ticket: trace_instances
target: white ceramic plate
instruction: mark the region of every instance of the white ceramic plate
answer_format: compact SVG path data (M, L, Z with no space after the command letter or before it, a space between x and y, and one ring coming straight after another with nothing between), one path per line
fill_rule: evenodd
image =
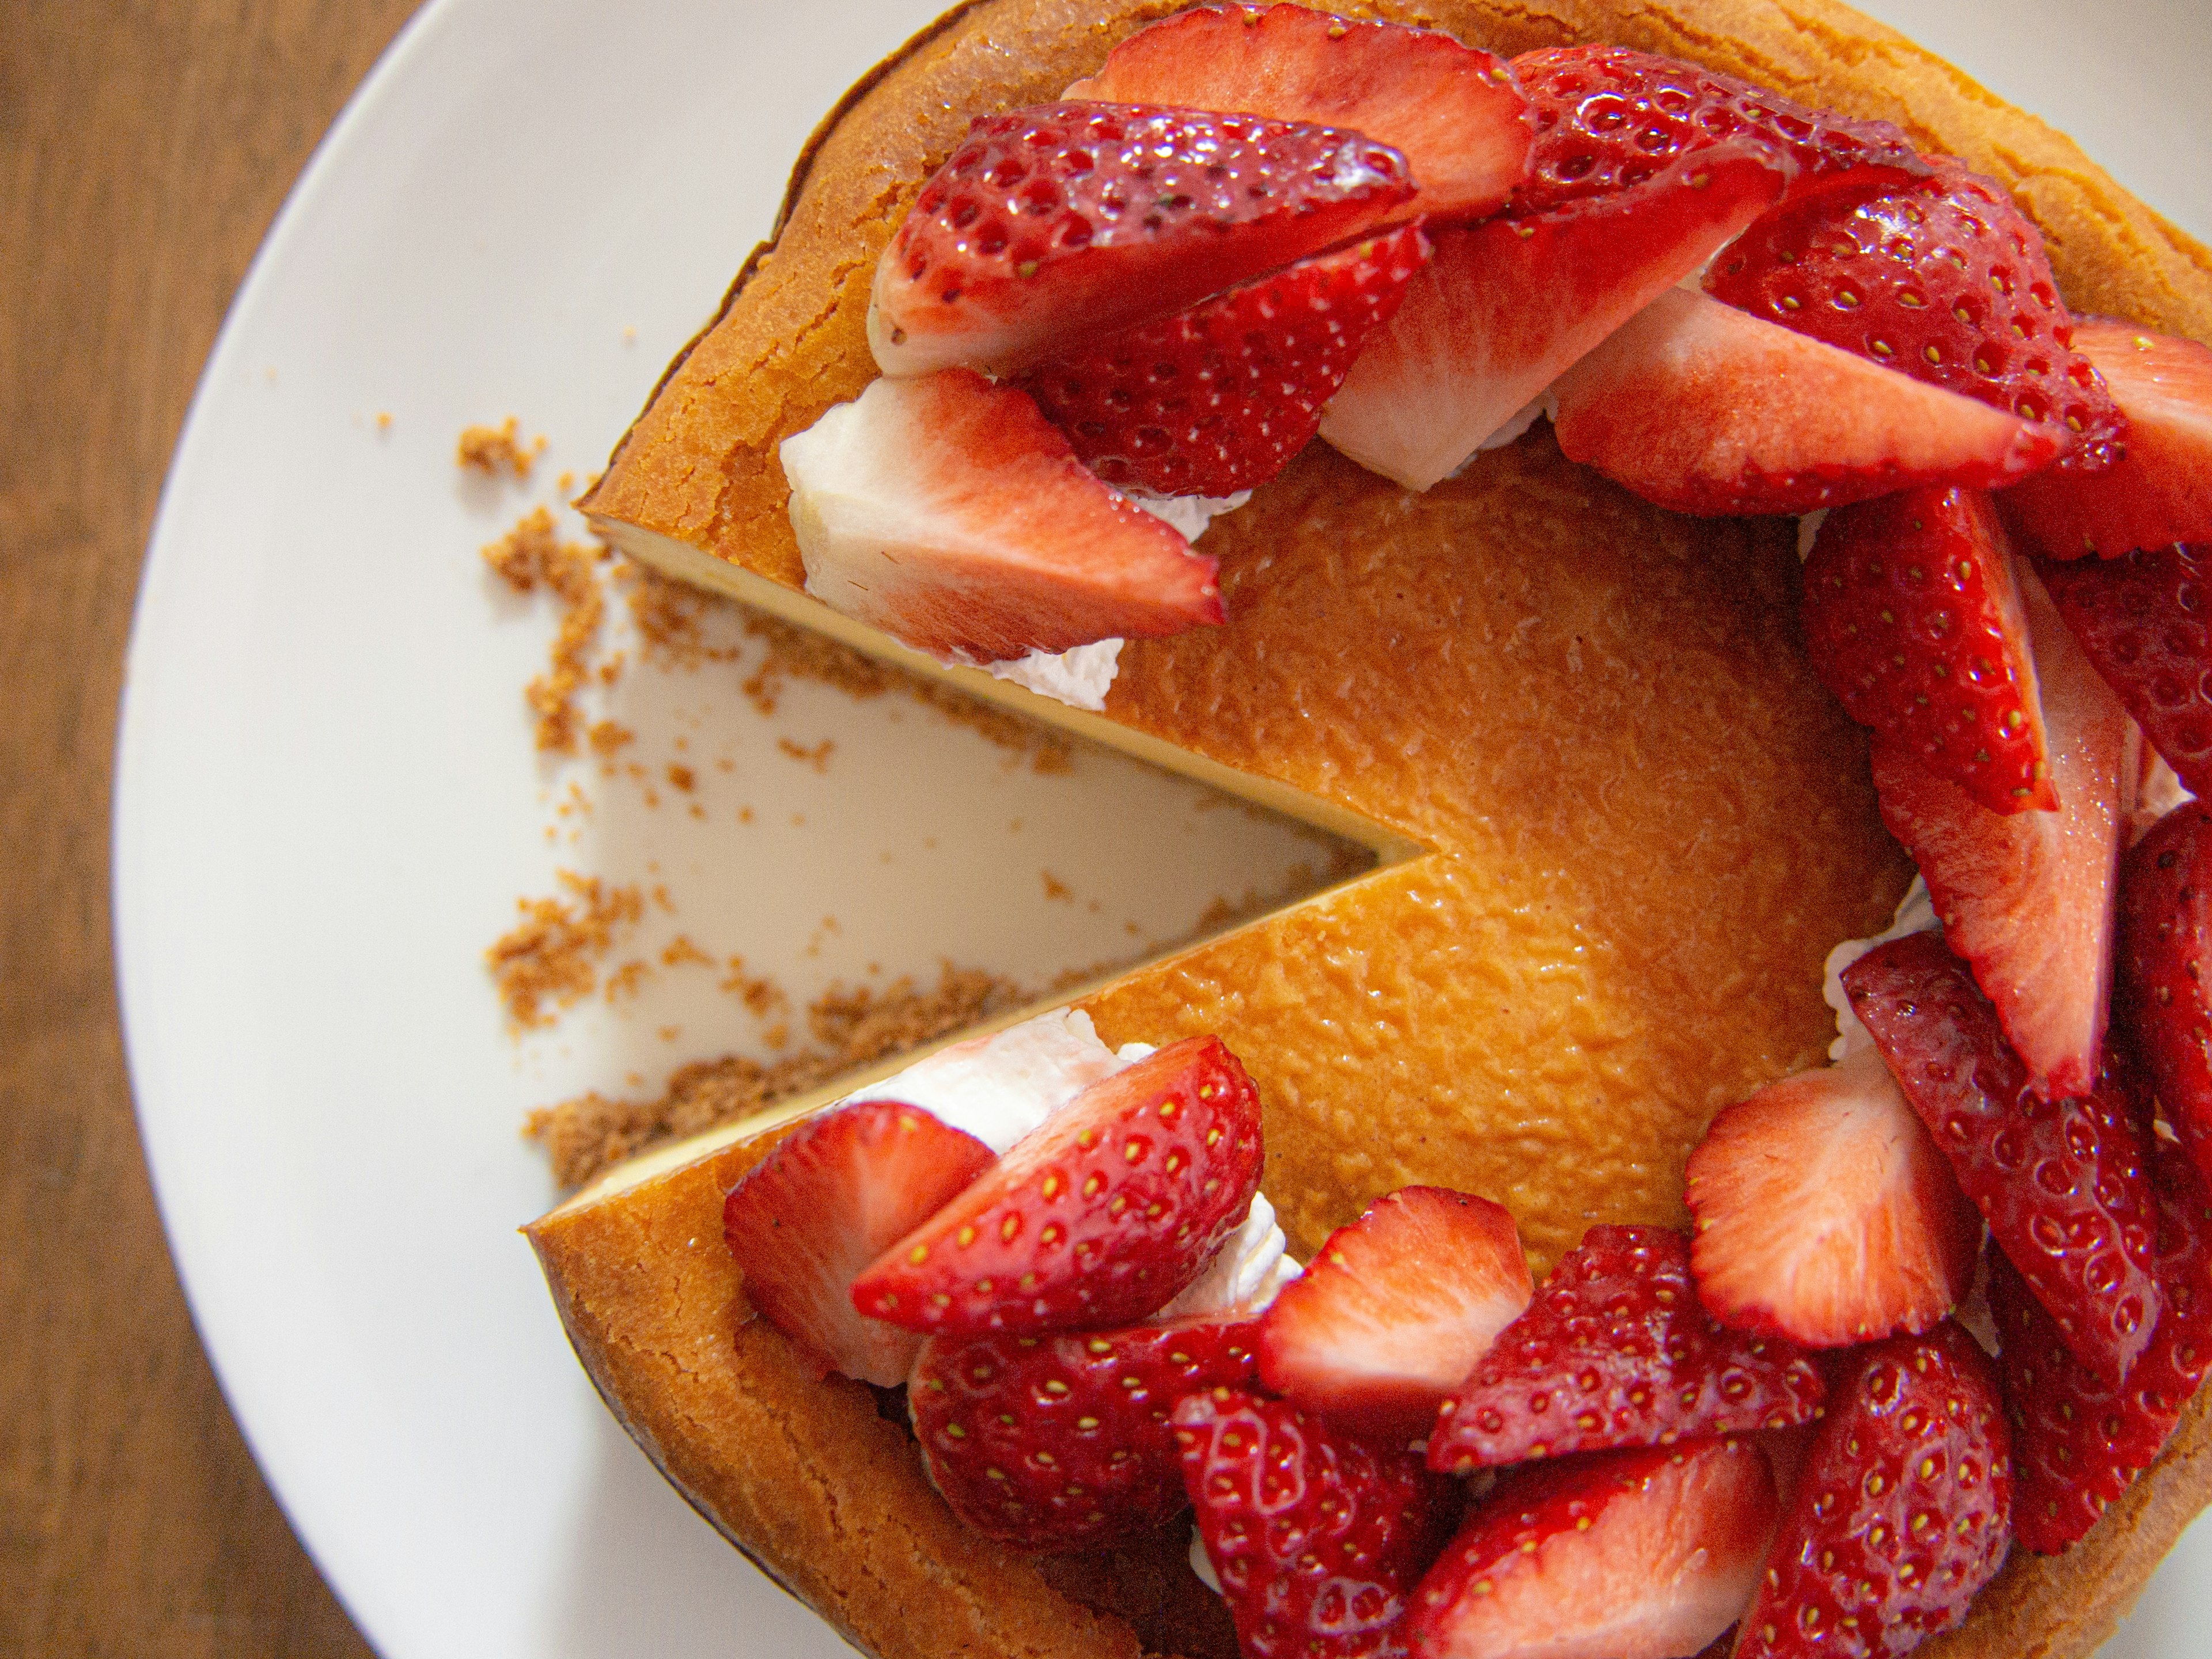
M755 0L440 0L414 21L333 130L265 245L208 368L163 501L131 653L115 829L117 944L141 1121L175 1254L229 1400L295 1523L371 1640L390 1657L838 1653L843 1645L696 1521L611 1424L568 1353L518 1225L552 1196L540 1157L515 1133L526 1108L588 1087L632 1093L684 1058L761 1044L762 1030L702 969L659 970L635 1005L595 1004L526 1042L507 1033L479 953L562 866L669 886L677 914L651 913L636 938L649 954L679 932L807 995L830 980L933 975L941 953L1035 981L1190 927L1208 902L1314 858L1310 842L1123 763L1086 756L1069 777L1042 777L914 706L798 687L772 721L747 708L729 672L624 677L611 710L638 730L641 763L696 766L699 805L536 756L518 696L545 655L548 616L493 590L474 554L568 469L588 474L774 215L788 163L814 122L854 78L928 19L935 0L799 6ZM2212 22L2197 2L1887 4L1930 43L1998 90L2067 125L2144 195L2201 234L2212 230L2212 142L2197 75L2212 58ZM2212 1534L2201 1528L2164 1571L2118 1650L2180 1656L2211 1614ZM451 463L459 429L513 412L553 442L529 486L464 482ZM839 745L823 773L778 751L780 737ZM573 777L593 809L558 813Z

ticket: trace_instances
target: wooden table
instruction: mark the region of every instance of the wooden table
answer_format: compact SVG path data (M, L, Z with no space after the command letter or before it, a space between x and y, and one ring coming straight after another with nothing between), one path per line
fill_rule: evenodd
M412 0L7 0L0 12L0 1655L362 1656L369 1652L295 1540L245 1448L194 1334L155 1214L123 1066L109 946L108 787L124 650L144 544L181 418L216 331L256 246L316 142L416 3Z

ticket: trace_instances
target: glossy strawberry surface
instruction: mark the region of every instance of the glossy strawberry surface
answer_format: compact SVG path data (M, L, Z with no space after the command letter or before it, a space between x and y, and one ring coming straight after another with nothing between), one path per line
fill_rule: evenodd
M1039 1336L933 1337L924 1341L908 1382L908 1400L916 1438L932 1481L964 1523L1020 1549L1042 1552L1101 1547L1157 1527L1176 1515L1187 1503L1170 1413L1182 1397L1218 1387L1246 1388L1254 1382L1256 1328L1251 1322L1204 1317L1097 1332Z
M2146 1068L2155 1097L2202 1170L2212 1170L2212 988L2207 987L2207 968L2212 965L2212 807L2190 801L2168 815L2126 854L2121 865L2115 989L2115 1036Z
M2212 543L2147 548L2110 559L2039 562L2038 573L2082 650L2142 730L2146 741L2169 763L2192 793L2212 793Z
M1721 1327L1697 1299L1687 1240L1670 1229L1610 1225L1595 1226L1556 1266L1522 1316L1506 1328L1446 1403L1428 1446L1431 1468L1457 1473L1583 1451L1666 1443L1692 1437L1790 1426L1814 1419L1825 1394L1819 1371L1792 1343Z

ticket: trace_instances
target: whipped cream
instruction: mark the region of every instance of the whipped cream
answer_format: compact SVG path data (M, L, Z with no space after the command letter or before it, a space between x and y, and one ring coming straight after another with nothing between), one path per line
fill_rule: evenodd
M1840 981L1844 971L1878 946L1912 933L1941 930L1924 878L1916 873L1915 880L1899 902L1889 928L1873 938L1846 940L1831 950L1824 966L1823 998L1835 1012L1838 1034L1828 1050L1831 1060L1841 1060L1874 1046L1873 1039L1855 1014Z

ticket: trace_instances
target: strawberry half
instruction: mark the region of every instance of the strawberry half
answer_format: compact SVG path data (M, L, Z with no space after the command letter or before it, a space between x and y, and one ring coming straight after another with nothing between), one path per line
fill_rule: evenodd
M1252 1322L1208 1317L1077 1334L927 1339L908 1381L908 1400L919 1447L930 1479L963 1522L990 1537L1028 1551L1062 1551L1103 1547L1165 1523L1186 1506L1179 1452L1169 1414L1182 1397L1219 1386L1246 1388L1254 1381L1255 1326Z
M1437 1419L1438 1406L1528 1304L1534 1286L1510 1212L1491 1200L1431 1186L1401 1188L1374 1203L1357 1221L1333 1233L1301 1275L1280 1291L1261 1322L1261 1371L1269 1389L1356 1431L1403 1441L1425 1435Z
M1698 1299L1715 1317L1730 1326L1822 1349L1927 1329L1949 1313L1971 1287L1982 1222L1877 1053L1864 1048L1838 1064L1772 1083L1718 1115L1686 1163L1686 1200L1696 1223L1692 1256Z
M1512 59L1512 68L1531 104L1538 137L1529 176L1510 209L1516 216L1543 212L1571 202L1633 188L1690 155L1746 137L1766 142L1790 157L1796 178L1807 182L1872 168L1887 179L1923 175L1929 170L1899 131L1885 122L1856 120L1803 106L1747 82L1663 56L1602 44L1530 51Z
M914 375L957 364L1001 370L1085 337L1182 310L1209 295L1352 237L1395 216L1415 193L1403 155L1355 131L1203 111L1069 101L977 118L950 160L927 183L877 265L867 326L877 363L887 374Z
M2038 231L1998 185L1945 158L1928 179L1902 183L1847 179L1785 204L1752 227L1707 276L1707 291L1742 310L2051 428L2063 446L2062 465L2089 471L2107 466L2121 454L2128 425L2092 361L2073 347L2074 330Z
M2014 1522L2021 1542L2039 1553L2057 1553L2079 1539L2158 1455L2212 1361L2212 1200L2185 1152L2171 1143L2160 1143L2153 1162L2160 1211L2155 1264L2166 1301L2150 1343L2120 1388L2108 1387L2072 1357L2053 1321L2009 1263L2000 1255L1990 1262L1989 1299L2002 1345L2000 1370L2013 1421L2016 1479Z
M1235 1055L1215 1036L1182 1040L1089 1087L1015 1146L983 1176L882 1255L853 1285L853 1304L871 1316L925 1333L958 1335L1109 1328L1140 1320L1164 1306L1195 1277L1245 1216L1259 1183L1261 1158L1260 1106L1256 1090Z
M1927 882L1950 949L1970 962L2039 1092L2053 1096L2087 1091L2094 1084L2106 1016L2117 862L2129 799L2139 765L2138 739L2124 710L2081 651L2032 572L2015 565L2027 614L2057 812L1990 813L1961 787L1924 771L1914 757L1882 740L1873 747L1872 771L1884 823L1911 854Z
M1311 258L1211 299L1183 313L1083 344L1031 367L1017 381L1067 435L1078 456L1109 484L1170 495L1228 495L1272 478L1316 434L1322 406L1336 391L1371 332L1395 312L1431 251L1420 227L1409 227Z
M1741 143L1702 152L1632 191L1575 203L1543 216L1440 232L1430 268L1415 280L1393 320L1372 337L1322 418L1321 433L1344 454L1411 489L1425 489L1451 472L1564 371L1651 300L1700 264L1780 195L1787 171L1769 151Z
M1699 1304L1692 1276L1689 1243L1670 1229L1600 1224L1559 1262L1522 1316L1504 1330L1445 1405L1428 1449L1431 1468L1456 1473L1583 1451L1669 1443L1697 1436L1787 1427L1817 1417L1825 1391L1819 1371L1790 1343L1723 1328Z
M1973 1597L2002 1565L2011 1539L2012 1479L2010 1440L1993 1364L1962 1328L1948 1321L1922 1336L1900 1336L1850 1353L1836 1375L1828 1413L1817 1431L1755 1600L1742 1620L1736 1659L1856 1659L1902 1655L1964 1620Z
M2072 559L2093 553L2106 557L2179 542L2212 542L2212 349L2191 340L2159 334L2112 318L2083 318L2075 321L2073 346L2100 374L2127 423L2126 454L2117 464L2095 475L2058 471L2006 496L2001 503L2024 543L2053 559Z
M1184 1398L1174 1413L1184 1486L1195 1510L1199 1534L1232 1613L1243 1659L1374 1659L1403 1651L1394 1638L1411 1589L1435 1558L1459 1506L1452 1484L1428 1473L1417 1455L1358 1440L1284 1403L1224 1388Z
M1562 450L1663 507L1702 514L1802 514L1928 483L1995 488L2046 465L2061 447L2050 429L1890 370L1686 289L1668 290L1564 374L1555 386L1557 435Z
M1817 674L1851 716L1932 775L1958 784L1982 806L1998 813L2056 809L2032 646L2008 539L1986 494L1929 486L1840 507L1823 520L1805 568L1803 611L1808 654Z
M1599 1455L1513 1472L1476 1506L1419 1587L1404 1628L1407 1650L1419 1659L1509 1659L1540 1653L1544 1659L1662 1659L1698 1653L1723 1635L1751 1601L1779 1512L1768 1461L1748 1440L1726 1439Z
M2142 549L2108 560L2043 561L2037 568L2054 603L2093 665L2140 726L2148 744L2172 765L2185 786L2195 793L2212 793L2212 627L2211 544Z
M2147 1138L2124 1101L2112 1091L2059 1100L2043 1099L2031 1089L2026 1066L2004 1039L1994 1008L1938 936L1921 933L1883 945L1844 972L1845 992L1912 1106L1950 1162L1962 1189L1982 1212L1996 1240L2057 1321L2070 1347L2096 1374L2115 1382L2125 1376L2148 1340L2162 1302L2150 1258L2156 1214L2148 1182Z
M1419 188L1407 211L1435 218L1479 218L1501 205L1526 174L1532 138L1525 101L1502 60L1439 32L1391 23L1352 20L1290 5L1239 5L1193 9L1148 27L1117 46L1095 76L1069 86L1066 98L1252 113L1273 118L1352 130L1402 153Z
M741 1177L725 1200L726 1241L743 1272L744 1293L750 1305L822 1366L881 1387L904 1382L921 1344L910 1333L858 1314L850 1297L854 1279L878 1254L957 1194L995 1161L988 1146L924 1111L885 1100L848 1104L806 1121Z
M1019 658L1031 649L1056 653L1099 639L1164 635L1224 619L1212 559L1194 553L1180 533L1117 495L1088 471L1027 394L964 369L921 378L872 381L856 401L832 408L811 428L781 444L781 464L792 487L790 514L807 574L806 592L836 610L944 659L985 662Z
M2212 806L2191 801L2169 814L2124 856L2120 876L2114 1000L2116 1035L2146 1066L2155 1097L2201 1169L2212 1169L2212 1006L2205 971L2212 960Z

